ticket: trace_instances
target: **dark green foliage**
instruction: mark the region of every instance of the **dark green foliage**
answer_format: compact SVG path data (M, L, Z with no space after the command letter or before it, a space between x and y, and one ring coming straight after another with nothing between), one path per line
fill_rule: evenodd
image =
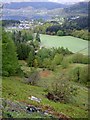
M5 27L17 24L20 24L20 21L16 20L2 20L2 26Z
M11 38L10 39L7 33L3 31L2 34L2 74L7 76L12 75L14 75L16 73L19 66L18 65L18 61L16 51L15 46Z
M35 51L33 47L32 48L29 53L28 60L27 61L29 66L32 67L33 67L33 64L35 56Z
M40 43L39 42L35 40L35 41L32 42L32 45L36 51L37 50L40 48Z
M33 33L32 32L28 33L29 32L25 33L24 33L23 37L28 39L25 40L27 41L32 40L33 42L34 36L33 38Z
M39 32L37 32L36 37L36 41L41 42Z
M28 31L14 31L12 34L12 38L14 41L16 45L20 43L26 43L28 41L32 40L33 42L33 33Z
M66 48L60 47L59 48L53 49L53 53L55 50L55 53L58 53L64 55L69 55L73 53L67 49L69 48L64 49Z
M23 41L21 35L21 31L14 31L12 34L12 38L15 43L16 44L21 43Z
M72 36L86 40L90 41L89 40L89 35L90 33L88 33L88 30L73 30L71 33Z
M90 83L89 72L89 68L87 67L85 67L81 69L80 72L80 83L88 84L89 81Z
M70 16L72 17L68 18L68 20L66 19L64 23L62 28L66 30L66 29L71 30L77 29L76 30L88 29L88 16L82 16L78 18L74 17L76 16ZM73 18L75 19L72 19Z
M56 53L52 62L54 65L60 65L63 59L63 55L58 53Z
M29 53L31 50L31 49L30 45L28 45L24 43L19 43L21 44L17 44L17 49L18 59L21 60L26 60L28 58L29 54Z
M80 29L88 29L88 16L83 16L85 17L81 17L73 21L76 22L77 28ZM88 9L88 8L87 7L87 9Z
M72 71L73 73L73 78L72 79L76 82L80 82L80 69L81 68L77 67Z
M46 33L50 33L50 34L54 32L55 32L55 35L61 28L61 26L59 25L53 25L51 26L46 29Z
M39 31L40 34L46 34L46 30L48 27L53 25L53 24L49 22L45 22L43 25L37 26L35 27L34 32L35 33L37 33Z
M59 25L55 25L51 24L53 25L47 27L46 30L46 34L53 35L63 36L64 34L64 36L67 35L73 36L84 39L85 40L89 40L88 35L89 35L88 30L88 17L87 16L83 16L78 18L73 19L71 19L75 17L73 16L69 17L71 18L65 19L65 20L63 24L61 25L57 24Z
M72 56L72 62L75 63L79 63L86 64L90 63L90 57L84 55L79 53L75 54Z
M37 55L35 55L35 59L36 59L38 65L36 66L41 67L42 67L42 62L41 57L40 57ZM34 65L35 67L35 64Z
M46 68L50 69L51 63L51 59L50 58L46 58L42 61L44 62L42 63L44 68Z
M64 67L64 69L68 67L69 66L69 62L65 57L61 63L63 69Z
M57 65L61 65L63 60L63 55L67 55L72 53L66 48L65 50L63 47L59 48L61 47L55 49L55 48L50 49L44 48L39 49L35 56L35 59L32 57L30 57L30 61L34 60L33 61L34 64L33 65L37 64L37 66L43 68L41 67L48 68L50 70L54 70L55 66ZM35 55L31 55L31 53L30 52L30 55L33 56Z
M58 37L59 36L63 36L64 34L64 32L60 30L58 31L57 32Z
M39 56L40 57L42 61L46 58L49 58L50 56L51 50L46 48L43 48L39 50L37 54L37 56Z
M86 67L77 67L72 70L71 69L70 75L70 79L71 79L76 82L78 82L82 84L86 84L87 86L88 82L90 82L89 74L88 67L89 66L84 66Z
M36 45L34 45L33 38L33 33L32 33L28 31L14 31L12 34L13 42L14 40L17 49L18 59L21 60L26 60L28 58L29 54L30 50L31 52L32 47L36 47Z

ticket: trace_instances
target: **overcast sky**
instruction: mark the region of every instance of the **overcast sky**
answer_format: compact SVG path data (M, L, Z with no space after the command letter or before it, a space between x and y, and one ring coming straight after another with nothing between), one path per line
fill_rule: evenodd
M65 3L72 2L70 3L75 2L86 1L88 0L0 0L0 2L29 2L27 1L32 2L39 2L37 1L42 2L49 2L47 1L52 2Z

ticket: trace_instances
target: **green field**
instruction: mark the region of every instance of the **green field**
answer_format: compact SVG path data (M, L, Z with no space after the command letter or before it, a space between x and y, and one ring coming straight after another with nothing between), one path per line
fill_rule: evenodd
M47 48L56 47L62 47L67 48L74 53L78 53L77 52L87 55L88 55L88 41L86 41L82 39L70 36L61 36L63 37L57 36L43 35L39 36L41 37L41 45L47 47Z

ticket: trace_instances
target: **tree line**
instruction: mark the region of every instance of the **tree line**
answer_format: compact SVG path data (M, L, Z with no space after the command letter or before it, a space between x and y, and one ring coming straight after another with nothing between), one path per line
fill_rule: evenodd
M89 41L89 37L88 37L90 33L88 31L88 17L87 16L83 17L79 17L79 18L72 20L74 19L69 18L64 20L64 23L61 25L58 23L59 24L47 23L48 22L44 23L44 25L36 27L35 30L35 32L39 30L40 33L43 34L55 35L60 36L68 36L68 35L80 38L86 40L87 40Z

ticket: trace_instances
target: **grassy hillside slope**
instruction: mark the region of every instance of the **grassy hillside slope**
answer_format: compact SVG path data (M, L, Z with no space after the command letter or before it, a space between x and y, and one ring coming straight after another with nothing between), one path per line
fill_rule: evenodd
M3 77L2 82L2 98L12 101L22 103L25 105L33 105L42 109L43 111L48 110L49 113L57 117L64 115L68 117L75 118L87 118L88 116L88 88L87 88L79 83L74 83L76 82L70 81L70 83L71 85L77 87L78 91L78 94L75 96L74 97L75 102L73 103L65 103L55 102L46 98L47 92L46 88L50 86L55 79L53 79L63 73L64 73L65 77L66 76L70 70L77 66L82 66L80 67L87 66L84 64L71 64L67 67L69 68L64 69L60 66L57 66L56 70L54 72L49 70L44 70L40 68L37 68L37 69L39 72L40 78L38 82L37 81L37 86L35 86L28 84L25 83L25 78L23 77L14 76L10 77ZM29 74L31 70L30 67L28 67L25 61L19 61L19 62L22 67L21 67L23 71L27 73L28 72ZM42 102L38 103L29 99L27 98L31 96L34 96L41 99L41 101ZM24 117L27 116L26 114L24 113L20 113L20 117ZM40 115L35 115L35 117L40 117ZM33 115L27 115L31 118L32 116ZM15 114L14 117L16 117ZM34 114L33 116L34 117Z

